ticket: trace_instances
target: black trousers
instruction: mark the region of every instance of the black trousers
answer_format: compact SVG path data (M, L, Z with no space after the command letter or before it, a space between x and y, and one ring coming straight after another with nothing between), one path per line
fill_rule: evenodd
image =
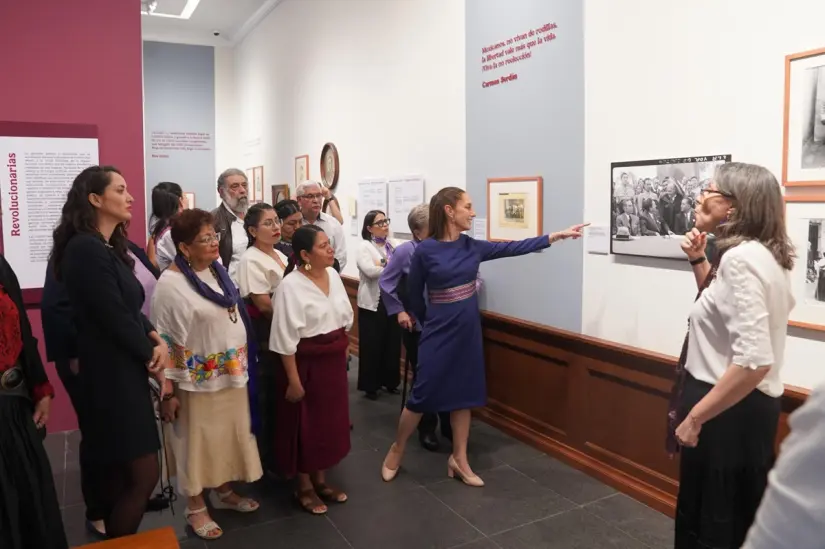
M71 371L69 360L58 360L55 364L58 375L67 393L78 420L78 426L81 433L81 439L79 447L79 459L81 490L86 508L86 518L90 521L104 520L106 515L105 506L100 500L99 496L100 492L97 467L92 460L88 450L85 446L82 434L87 414L83 409L83 401L82 388L79 376Z
M400 383L400 365L401 329L398 325L396 315L389 316L381 299L376 312L360 308L358 312L359 344L359 365L357 389L369 393L377 392L382 387L392 390L397 389Z
M419 434L422 435L435 432L440 420L441 424L441 431L444 436L452 438L452 432L449 412L441 412L437 414L433 413L424 413L418 426ZM402 337L406 353L407 359L416 372L418 364L418 347L421 333L417 331L403 331Z

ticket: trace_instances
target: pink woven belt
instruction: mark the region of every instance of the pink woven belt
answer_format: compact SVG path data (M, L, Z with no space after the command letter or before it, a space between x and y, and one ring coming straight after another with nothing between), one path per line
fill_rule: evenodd
M445 304L458 302L471 298L476 292L476 280L462 285L450 288L438 290L433 290L429 292L429 302L432 304Z

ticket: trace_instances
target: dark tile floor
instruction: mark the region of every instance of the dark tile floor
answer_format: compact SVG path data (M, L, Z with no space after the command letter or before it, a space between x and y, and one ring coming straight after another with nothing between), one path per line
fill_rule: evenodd
M380 479L380 465L393 436L400 404L400 396L384 395L376 402L365 400L353 389L356 361L352 364L351 414L354 424L352 453L330 474L331 480L347 491L351 500L343 505L333 506L325 517L308 516L293 504L288 486L268 480L237 490L255 496L262 503L259 511L248 516L220 510L212 515L226 532L221 540L205 543L187 531L182 515L183 499L174 504L176 512L148 513L142 523L142 531L172 525L178 534L183 549L282 547L292 549L383 548L404 549L529 549L573 548L670 549L673 545L673 521L576 470L525 445L483 423L474 422L470 448L472 465L487 483L483 489L472 488L446 478L447 448L432 454L411 443L401 474L389 485ZM79 545L91 542L84 530L84 515L77 462L78 432L52 434L46 439L70 544Z

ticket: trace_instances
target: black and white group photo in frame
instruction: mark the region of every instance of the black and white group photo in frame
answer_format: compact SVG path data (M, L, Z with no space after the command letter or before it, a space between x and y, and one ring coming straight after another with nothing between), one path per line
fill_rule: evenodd
M817 195L786 195L786 221L789 235L797 251L797 259L792 272L792 287L796 304L790 315L790 324L809 329L825 330L825 198Z
M611 254L674 259L683 259L684 255L680 247L681 236L693 227L695 220L694 210L696 201L703 189L708 187L718 165L731 161L731 154L611 163Z
M825 186L825 48L786 56L786 80L784 126L783 183L787 186Z

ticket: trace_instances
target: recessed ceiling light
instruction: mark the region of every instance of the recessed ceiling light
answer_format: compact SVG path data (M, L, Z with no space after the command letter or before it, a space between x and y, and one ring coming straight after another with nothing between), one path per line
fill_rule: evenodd
M201 0L187 0L186 4L182 11L179 15L157 13L154 9L147 14L152 16L170 18L182 19L186 20L191 18L192 15L198 6ZM153 0L151 3L157 4L157 0Z

